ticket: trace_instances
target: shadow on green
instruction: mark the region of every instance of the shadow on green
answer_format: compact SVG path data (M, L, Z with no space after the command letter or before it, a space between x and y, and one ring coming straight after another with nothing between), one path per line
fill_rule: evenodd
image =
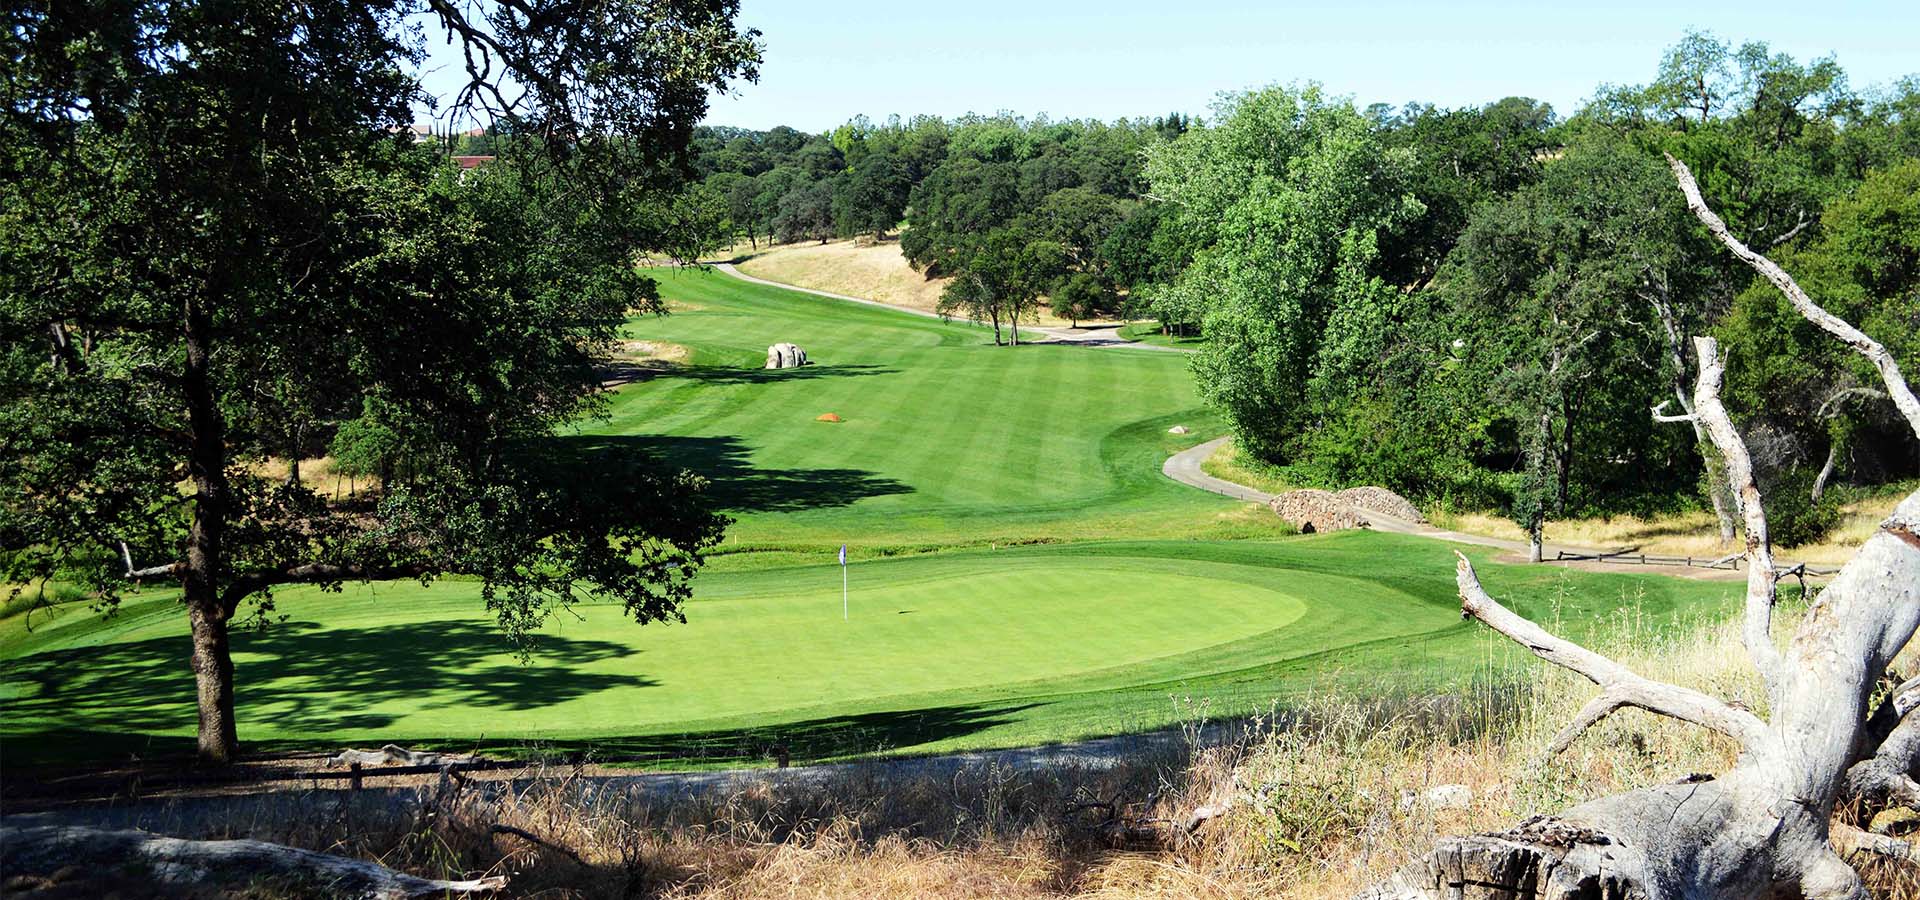
M711 481L709 493L719 508L732 512L777 512L848 506L866 498L913 492L911 485L864 470L848 468L806 468L784 469L755 466L752 461L753 448L736 436L701 437L654 435L598 435L557 438L549 452L558 457L586 458L595 461L579 471L622 471L625 467L612 464L610 457L693 471Z

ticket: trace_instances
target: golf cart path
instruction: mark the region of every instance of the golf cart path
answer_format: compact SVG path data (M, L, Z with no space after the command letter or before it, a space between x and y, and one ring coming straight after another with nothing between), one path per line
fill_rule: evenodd
M1174 480L1197 488L1237 499L1265 504L1270 503L1277 495L1206 474L1202 464L1230 440L1230 436L1223 436L1200 444L1171 456L1163 465L1163 474ZM1529 546L1523 542L1445 530L1372 511L1355 509L1356 513L1374 530L1393 533L1408 534L1523 553L1527 552ZM1599 551L1560 545L1545 545L1547 553L1557 549L1583 553L1595 553Z
M1047 339L1041 342L1094 347L1124 347L1156 351L1191 353L1190 349L1130 341L1121 337L1118 326L1095 328L1077 328L1050 326L1028 326L1024 331L1041 334ZM784 283L752 276L742 272L732 262L718 262L712 264L715 269L746 282L801 292L832 299L903 312L924 318L948 321L946 317L930 311L902 305Z
M1202 465L1231 438L1224 436L1191 447L1168 458L1162 468L1163 474L1176 481L1203 490L1244 501L1269 504L1277 495L1207 474ZM1369 510L1354 509L1368 527L1377 531L1410 535L1455 543L1493 548L1524 557L1530 549L1526 542L1447 530ZM1691 568L1677 569L1622 556L1598 560L1558 561L1549 559L1547 563L1598 571L1660 569L1661 573L1682 577L1717 579L1746 578L1742 570ZM1610 551L1551 542L1542 545L1543 555L1550 557L1561 551L1571 555L1597 556ZM1796 563L1776 562L1776 569L1791 569Z

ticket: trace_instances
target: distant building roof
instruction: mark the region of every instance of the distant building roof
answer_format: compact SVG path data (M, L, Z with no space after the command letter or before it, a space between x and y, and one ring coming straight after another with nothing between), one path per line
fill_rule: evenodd
M492 155L455 155L451 158L463 170L469 170L494 160L496 157Z

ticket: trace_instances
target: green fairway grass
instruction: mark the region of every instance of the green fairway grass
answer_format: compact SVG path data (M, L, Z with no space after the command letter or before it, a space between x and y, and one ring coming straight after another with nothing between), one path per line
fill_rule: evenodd
M1173 335L1164 333L1159 322L1130 322L1118 330L1119 336L1126 340L1156 345L1189 348L1197 348L1205 343L1205 338L1197 335L1189 336Z
M794 553L829 554L847 542L856 555L1095 538L1275 536L1286 531L1272 516L1247 517L1231 502L1171 482L1158 472L1163 459L1221 427L1201 406L1184 356L1152 351L1038 345L995 347L989 330L742 282L717 272L661 272L662 292L688 309L663 318L635 320L631 336L689 346L693 354L686 370L623 389L606 420L575 438L651 454L712 476L718 494L737 518L725 554L764 554L752 564L795 562ZM761 370L769 343L799 343L815 364L796 370ZM828 411L843 418L838 424L815 421ZM1168 435L1175 424L1186 424L1193 434Z
M689 347L687 366L620 389L606 418L559 440L649 456L704 472L735 523L685 609L687 624L635 626L615 607L589 605L555 616L523 663L496 633L471 582L352 584L336 595L305 587L281 588L270 627L234 634L241 739L263 749L398 743L515 753L545 748L681 766L757 763L781 746L800 759L1020 745L1166 727L1197 715L1242 715L1330 685L1410 691L1512 674L1517 652L1458 617L1450 546L1425 539L1359 532L1295 537L1265 509L1202 493L1161 476L1164 457L1221 431L1199 406L1183 355L1128 349L993 346L987 330L744 283L713 272L664 272L662 290L682 312L631 322L630 336ZM104 621L81 601L0 616L0 738L9 764L189 749L194 719L185 622L171 593L148 591ZM1484 581L1504 600L1577 636L1722 614L1738 586L1496 565L1482 559ZM798 342L817 365L775 373L759 369L767 343ZM841 568L832 561L842 542L850 546L848 618L842 621Z
M636 627L611 606L584 606L545 629L531 663L521 664L495 635L469 583L363 585L337 595L291 588L277 599L288 621L234 638L241 726L256 743L293 746L386 742L513 750L529 742L596 747L604 754L698 763L752 758L775 743L792 744L803 759L890 750L954 749L1065 739L1166 726L1195 711L1171 700L1190 697L1216 716L1257 712L1277 698L1344 678L1417 690L1512 660L1509 650L1459 619L1441 544L1399 536L1347 533L1278 542L1094 543L927 555L853 566L848 618L843 621L837 565L722 573L706 579L684 625ZM134 602L111 624L76 608L25 632L16 618L7 620L6 739L12 752L33 758L83 747L167 748L190 740L193 703L185 625L168 597ZM1659 622L1705 614L1731 593L1725 585L1494 566L1486 574L1521 610L1572 620L1577 634L1604 630L1618 607Z

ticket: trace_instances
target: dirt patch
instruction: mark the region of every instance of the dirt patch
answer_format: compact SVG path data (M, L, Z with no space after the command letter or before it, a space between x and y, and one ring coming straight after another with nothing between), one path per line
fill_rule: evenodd
M602 387L616 387L653 378L684 365L690 357L690 350L686 346L666 342L645 340L627 340L621 342L608 366L601 373Z

